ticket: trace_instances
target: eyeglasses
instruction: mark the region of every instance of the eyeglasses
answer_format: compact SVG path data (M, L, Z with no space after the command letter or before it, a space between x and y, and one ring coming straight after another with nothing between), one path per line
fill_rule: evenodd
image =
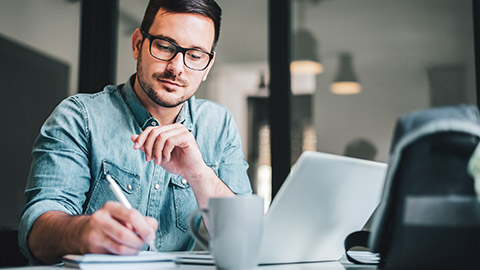
M206 69L214 56L213 52L208 52L198 49L190 49L181 47L174 43L162 37L152 36L145 31L141 30L143 36L149 39L150 43L149 50L151 55L155 58L159 60L165 61L169 61L176 57L179 52L182 52L184 65L190 69L197 71L201 71Z

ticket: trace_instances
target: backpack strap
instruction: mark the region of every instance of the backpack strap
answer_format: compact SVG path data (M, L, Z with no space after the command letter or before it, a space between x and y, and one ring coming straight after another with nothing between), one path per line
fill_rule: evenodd
M362 247L368 249L368 240L371 232L362 230L363 231L356 231L352 233L347 236L344 242L345 252L346 258L351 262L355 264L368 265L378 265L379 261L379 254L369 253L364 254L361 256L354 256L358 258L355 258L351 255L354 255L348 252L354 247ZM362 259L359 258L362 257Z

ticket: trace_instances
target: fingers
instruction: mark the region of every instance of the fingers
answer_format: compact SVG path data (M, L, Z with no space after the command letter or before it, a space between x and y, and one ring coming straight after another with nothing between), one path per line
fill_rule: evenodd
M183 127L181 124L177 123L173 124L159 127L157 126L150 126L145 129L141 134L137 135L132 135L131 140L135 143L134 148L136 149L140 149L144 144L146 140L149 135L153 130L162 131L170 130L176 128Z
M102 208L91 215L83 235L88 245L87 251L91 253L103 253L122 254L126 255L137 254L146 242L154 239L158 224L156 220L150 217L144 217L136 209L128 209L117 202L107 202Z
M142 150L145 154L146 161L150 161L153 159L157 165L165 161L165 162L169 161L171 157L171 153L176 146L182 146L182 142L188 144L189 136L193 139L190 133L183 125L176 123L177 124L159 127L148 127L139 135L133 135L131 139L135 143L134 148Z
M117 202L107 202L104 207L105 208L109 209L112 218L124 224L128 224L132 227L130 230L125 226L117 222L121 226L122 231L114 231L119 227L112 227L113 233L119 237L118 241L120 242L124 241L129 242L133 244L140 244L140 248L144 242L147 242L155 238L155 235L150 224L146 221L144 216L136 209L128 209L124 207L124 206ZM136 239L132 238L130 232L136 237ZM124 227L129 233L123 231ZM141 242L137 242L138 239Z
M139 135L135 134L131 136L132 141L136 144L134 144L134 149L140 149L143 145L148 135L154 128L155 127L149 126L140 134Z
M93 244L99 246L106 251L101 253L123 254L126 255L133 254L137 254L143 245L143 240L138 237L133 231L125 227L116 220L113 219L109 214L104 211L98 211L91 215L91 221L92 227L95 227L99 229L98 235L91 237L90 241L98 243Z
M135 143L137 138L138 138L139 135L137 134L135 134L131 136L131 140ZM134 145L134 148L137 149L136 145Z
M181 143L187 140L186 135L189 135L189 131L184 128L182 129L175 129L163 132L156 137L151 139L152 144L150 145L146 143L145 145L145 149L151 149L151 159L154 159L156 164L159 165L162 161L167 162L170 160L171 154L175 146L182 146ZM149 140L146 141L149 142Z

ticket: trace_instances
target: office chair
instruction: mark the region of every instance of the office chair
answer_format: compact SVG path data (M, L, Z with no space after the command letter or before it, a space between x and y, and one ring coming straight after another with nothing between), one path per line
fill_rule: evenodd
M479 113L475 106L454 107L430 109L414 113L400 119L397 124L393 141L385 189L381 205L372 225L369 245L374 252L380 252L380 268L389 269L480 269L480 262L475 257L480 250L480 209L474 189L474 181L467 171L467 166L471 156L479 142L480 134Z
M18 231L14 230L0 230L0 267L24 266L27 265L28 261L23 255L20 250L18 244Z

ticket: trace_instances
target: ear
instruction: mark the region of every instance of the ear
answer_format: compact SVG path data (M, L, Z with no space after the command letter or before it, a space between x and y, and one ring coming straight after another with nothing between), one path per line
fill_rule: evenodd
M203 78L202 81L205 81L206 80L211 68L213 65L215 60L216 52L212 52L214 53L214 55L210 63L209 62L209 66L207 68Z
M207 73L205 73L203 78L202 81L206 81L209 71L208 69L206 72Z
M137 28L134 32L131 37L132 41L132 48L133 58L136 60L138 60L139 55L141 52L142 43L143 39L143 36L139 28Z

